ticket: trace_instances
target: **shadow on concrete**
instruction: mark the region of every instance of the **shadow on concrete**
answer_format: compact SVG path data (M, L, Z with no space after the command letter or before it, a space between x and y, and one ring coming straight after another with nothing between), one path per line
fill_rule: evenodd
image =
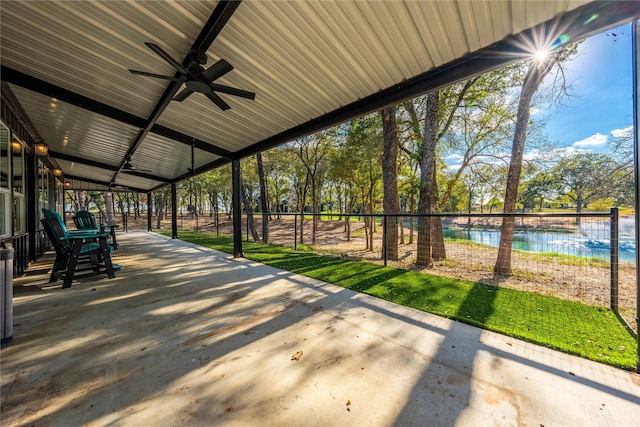
M65 291L42 281L37 299L28 294L16 300L18 324L14 331L14 345L2 351L2 425L42 425L125 424L142 419L170 424L205 425L241 422L259 423L266 418L287 426L312 413L307 425L326 425L329 419L340 425L358 425L357 420L379 420L378 425L451 425L467 420L466 410L473 404L474 365L479 352L487 352L561 377L637 403L637 396L501 349L482 341L483 330L434 316L425 321L422 313L277 269L250 261L233 259L209 249L151 234L129 235L113 258L121 257L125 267L114 280L100 278L78 282ZM367 397L372 408L390 408L385 413L356 416L344 402ZM384 389L401 392L408 381L413 385L397 396L396 411ZM378 276L374 273L359 283L359 288L368 288ZM303 363L291 362L290 355L304 349ZM471 303L480 289L472 288L465 300ZM485 387L484 402L497 402L490 399L492 389ZM488 304L481 316L490 317L493 308ZM339 395L347 382L352 393ZM462 316L468 308L464 303L458 311Z
M465 334L457 330L450 330L442 332L444 337L440 343L436 354L429 362L427 368L414 386L413 390L406 401L406 405L396 420L395 425L410 426L424 426L427 419L430 425L453 426L471 403L471 384L474 371L474 360L478 351L473 350L481 339L482 330L478 328L468 328ZM484 292L477 285L472 287L456 314L462 317L466 316L471 311L477 311L477 304L472 301L483 297ZM493 312L492 300L482 307L481 318L488 318Z

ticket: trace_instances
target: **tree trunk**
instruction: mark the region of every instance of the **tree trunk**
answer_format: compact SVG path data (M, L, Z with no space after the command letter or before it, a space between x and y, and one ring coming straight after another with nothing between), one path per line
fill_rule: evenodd
M504 206L504 213L515 213L517 193L522 167L523 157L526 140L526 133L530 118L530 108L533 96L544 78L553 68L554 62L551 58L540 64L532 60L523 84L519 101L510 162L507 178ZM494 269L494 273L510 275L512 271L511 264L512 244L515 225L515 217L503 217L502 228L497 260Z
M431 236L432 252L431 256L434 261L437 261L446 259L446 252L445 248L442 221L441 217L431 217ZM432 213L436 213L437 209L438 188L435 171L432 176L433 182L431 189ZM435 145L434 147L434 158L435 156ZM434 161L434 169L435 167L435 159Z
M114 221L113 198L113 193L109 192L104 192L103 195L105 203L106 215L106 223L108 224L112 224L116 221Z
M583 199L582 192L578 191L576 199L576 213L578 213L578 214L582 212L583 203ZM576 216L576 225L580 226L581 222L581 218L578 216Z
M268 207L267 192L263 162L262 158L261 153L257 153L256 157L258 169L261 202L262 218L262 239L264 243L268 243L269 235L268 213L269 209Z
M116 193L113 198L114 204L114 212L120 214L120 217L123 223L126 221L125 218L125 213L123 199L122 193Z
M413 244L414 240L414 217L413 215L409 217L409 240L408 244L410 245ZM412 215L415 211L415 195L411 193L410 198L410 204L409 211Z
M436 160L435 151L437 140L438 110L439 104L439 91L435 91L426 95L425 129L419 164L420 170L420 191L418 205L418 213L423 214L432 214L435 206L434 188L435 178ZM431 226L431 217L425 216L420 216L418 220L418 243L416 263L417 267L429 267L433 264L432 251Z
M309 174L307 170L304 185L302 186L298 185L296 191L298 211L301 215L300 216L299 239L299 244L304 244L304 209L307 195L309 179ZM297 215L296 218L297 221Z
M316 245L317 241L317 237L318 223L320 214L319 197L319 192L317 186L316 177L312 175L311 184L311 189L312 211L313 214L312 219L312 233L311 244Z
M398 138L396 120L396 105L380 110L382 120L383 132L382 176L383 182L383 212L386 214L400 214L400 208L397 184L397 162ZM391 216L386 218L385 225L386 223L386 255L389 260L398 260L398 216Z
M165 214L165 197L163 193L159 193L157 196L156 201L156 212L157 218L156 229L161 229L161 224Z
M251 201L248 196L248 192L246 190L244 186L242 186L242 192L243 202L247 216L249 229L247 233L251 232L254 241L259 242L261 241L256 229L253 214L253 209Z

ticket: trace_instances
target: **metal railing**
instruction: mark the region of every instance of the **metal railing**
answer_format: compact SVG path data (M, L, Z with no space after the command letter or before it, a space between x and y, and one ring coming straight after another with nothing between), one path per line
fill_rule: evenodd
M429 273L535 292L610 308L620 316L631 329L637 330L636 320L635 247L633 236L633 222L626 216L621 226L618 210L614 208L608 213L549 213L481 214L477 213L433 214L395 214L285 213L253 214L253 223L258 237L262 239L262 220L267 219L269 226L269 243L335 256L356 258L404 269L425 269ZM233 235L232 217L225 213L215 215L186 213L177 215L178 231L194 231ZM417 256L421 249L419 222L428 217L435 223L442 225L444 238L443 255L434 257L430 266L418 265ZM497 258L503 218L512 217L515 223L511 259L512 275L500 275L493 272ZM395 223L398 227L397 250L389 251L387 233ZM248 215L243 214L242 223L243 241L254 240ZM130 217L128 229L146 230L146 216L134 223ZM170 229L170 216L161 223L161 228ZM153 229L157 224L157 218L153 217ZM317 226L314 233L314 216Z
M0 240L0 244L3 248L10 247L14 248L13 263L13 276L16 277L24 274L28 266L29 260L29 233L22 233L15 236L7 237Z
M429 273L535 292L578 301L592 305L609 307L623 319L629 328L637 332L636 318L635 245L633 237L633 221L625 217L625 225L621 227L618 209L605 213L536 213L490 214L340 214L283 213L254 214L254 227L260 237L263 217L269 220L269 243L331 255L360 259L406 269L426 269ZM428 266L419 264L416 257L420 251L419 226L421 218L430 218L443 227L444 245ZM512 217L515 223L511 259L512 275L502 275L494 273L501 233L502 218ZM391 223L398 226L397 250L389 251L387 231L391 229ZM246 215L242 222L244 238L248 241L252 239ZM231 234L231 221L224 221L216 227L223 233ZM313 217L318 218L315 233L313 229Z

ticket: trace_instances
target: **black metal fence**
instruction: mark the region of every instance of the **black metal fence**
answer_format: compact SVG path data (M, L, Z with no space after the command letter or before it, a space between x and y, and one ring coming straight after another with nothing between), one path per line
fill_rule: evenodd
M309 213L253 213L252 218L244 213L242 220L243 239L253 241L252 223L257 237L263 241L262 221L268 221L268 243L337 256L361 259L405 269L419 269L434 274L543 294L609 308L618 313L632 330L636 331L637 300L634 229L635 220L630 216L619 216L616 208L606 213L442 214L353 214L325 213L317 215ZM178 213L177 229L229 235L233 233L232 216L226 213L204 214ZM514 221L514 234L511 258L511 275L494 274L503 219L511 217ZM423 240L419 238L421 222L425 217L442 228L442 247L437 248L438 241L431 241L432 257L428 265L420 262L418 256L426 251ZM128 217L124 230L147 230L147 215L139 218ZM171 229L171 220L169 216L159 223L161 229ZM158 229L155 215L152 219L152 229ZM389 239L389 232L398 234L396 239Z

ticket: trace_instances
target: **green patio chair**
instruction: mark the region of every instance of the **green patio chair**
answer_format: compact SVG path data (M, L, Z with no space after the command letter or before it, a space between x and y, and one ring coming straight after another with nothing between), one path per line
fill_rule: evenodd
M107 243L115 250L117 247L115 232L115 225L111 225L97 224L95 214L88 211L77 211L73 217L73 220L78 231L79 230L94 231L98 231L102 233L106 232L107 228L109 229L110 239Z
M77 211L73 217L73 220L78 230L98 230L99 228L96 222L96 219L94 214L88 211Z
M69 288L74 279L106 273L109 278L115 278L115 271L123 267L111 262L111 249L107 244L108 233L99 233L95 230L77 230L73 232L67 230L60 215L54 211L43 209L45 217L41 222L56 252L56 256L49 282L51 283L63 278L63 288Z

